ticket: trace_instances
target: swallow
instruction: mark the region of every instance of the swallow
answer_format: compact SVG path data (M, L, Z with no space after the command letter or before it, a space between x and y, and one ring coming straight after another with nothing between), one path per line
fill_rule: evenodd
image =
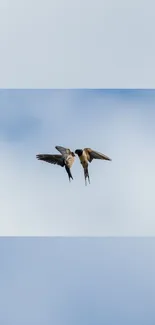
M69 181L73 180L73 177L71 173L71 168L73 164L75 159L75 153L70 151L72 150L59 146L54 147L62 154L60 155L56 154L40 154L36 155L36 158L39 160L47 162L52 164L62 166L60 167L65 167L67 173L69 178Z
M81 163L82 166L84 170L85 184L86 186L87 184L87 177L90 185L90 179L88 169L88 164L92 162L93 159L98 159L112 161L109 157L103 154L93 150L90 148L86 148L84 149L76 149L75 154L77 154Z

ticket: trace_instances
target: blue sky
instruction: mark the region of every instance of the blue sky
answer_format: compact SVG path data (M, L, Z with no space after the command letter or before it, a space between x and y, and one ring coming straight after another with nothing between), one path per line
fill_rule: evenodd
M1 184L0 193L1 197L0 216L1 225L0 230L0 235L17 235L90 236L149 236L155 234L155 226L154 217L155 213L154 194L155 175L154 170L155 152L154 145L155 133L154 129L155 115L155 91L142 90L34 90L0 90L0 109L1 113L0 126L0 137L1 153L0 170ZM62 145L72 149L89 147L106 154L112 158L112 162L94 161L89 167L91 182L90 186L85 187L84 182L83 171L77 158L72 169L74 180L70 185L65 171L60 167L36 161L36 153L56 153L55 145Z
M0 147L1 151L0 170L1 185L0 190L1 201L0 210L0 235L63 235L68 236L81 235L102 236L154 235L155 224L154 187L155 182L154 165L155 156L154 145L154 115L155 93L143 91L103 91L75 92L11 91L0 90ZM0 19L1 23L0 36L1 47L0 74L0 88L7 88L145 88L154 88L155 65L154 18L155 4L153 0L109 1L65 1L8 0L1 2ZM0 323L7 325L16 324L82 324L133 324L154 325L154 239L71 239L24 239L1 238L0 247L1 270L0 285ZM92 183L88 189L84 188L83 175L78 162L74 166L75 181L70 185L62 170L36 162L35 155L39 152L52 152L56 143L72 147L89 145L110 155L114 162L110 165L97 163L91 166L90 172ZM71 140L67 127L69 121L73 135Z
M0 323L6 325L18 324L28 325L48 325L52 323L56 325L70 325L74 324L89 325L103 324L112 325L116 324L123 325L153 325L155 322L154 305L155 285L154 279L155 269L154 251L155 247L155 239L150 238L97 238L71 238L0 238L0 245L1 274L0 281Z
M154 17L155 5L154 0L132 0L128 1L120 0L95 0L83 0L79 1L63 0L55 1L45 0L44 2L36 0L6 0L2 0L1 4L0 19L2 27L0 31L1 51L0 69L1 73L0 78L0 87L13 88L81 88L89 87L96 88L101 87L106 88L155 88L155 83L154 79L155 71L154 59L155 55L155 44L154 39L155 21Z

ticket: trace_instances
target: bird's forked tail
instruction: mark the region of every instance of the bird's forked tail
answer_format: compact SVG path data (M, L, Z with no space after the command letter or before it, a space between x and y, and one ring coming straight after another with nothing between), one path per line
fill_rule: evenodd
M72 178L73 181L73 176L72 176L70 168L67 166L65 166L65 168L69 178L69 180L70 182Z
M88 167L85 167L84 169L85 183L86 187L87 185L87 177L90 185L90 179L88 169Z

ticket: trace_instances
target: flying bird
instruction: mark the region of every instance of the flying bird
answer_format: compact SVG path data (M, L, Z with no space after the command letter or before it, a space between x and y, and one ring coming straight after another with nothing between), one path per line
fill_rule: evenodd
M90 148L89 148L82 149L76 149L75 153L77 154L79 158L83 168L84 169L85 185L87 185L87 177L90 184L90 179L88 169L88 164L92 162L93 159L98 159L111 161L111 159L107 156L103 154L93 150Z
M71 173L71 168L73 164L75 159L75 155L73 151L72 153L70 149L59 146L54 147L62 154L60 155L56 154L40 154L36 155L36 158L39 160L47 162L52 164L62 166L60 167L65 167L67 173L69 178L69 180L70 182L72 178L73 180L73 177Z

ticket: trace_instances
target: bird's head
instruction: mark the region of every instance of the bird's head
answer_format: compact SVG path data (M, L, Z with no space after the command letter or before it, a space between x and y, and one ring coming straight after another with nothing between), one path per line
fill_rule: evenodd
M75 155L76 154L80 157L82 155L83 151L84 150L78 149L75 151Z

